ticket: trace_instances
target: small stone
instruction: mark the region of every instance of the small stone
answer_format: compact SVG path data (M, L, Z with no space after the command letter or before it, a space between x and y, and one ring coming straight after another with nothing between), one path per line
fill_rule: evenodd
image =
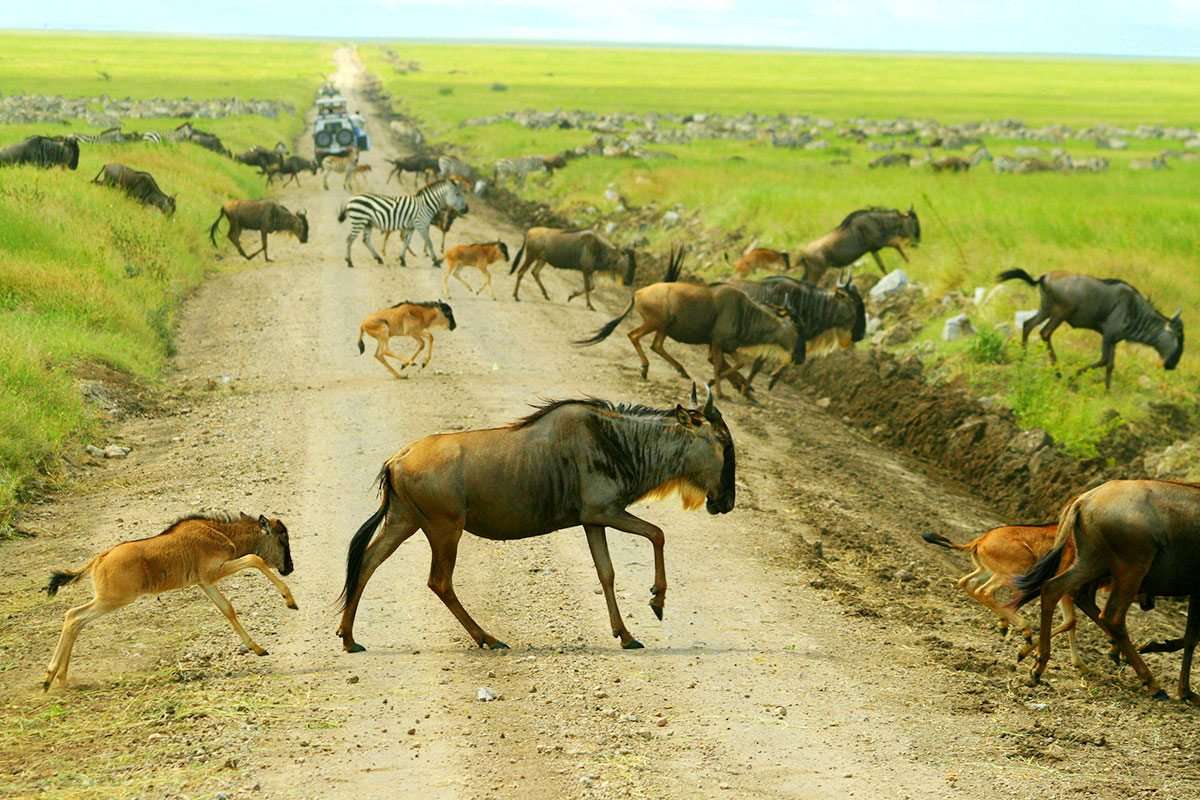
M826 409L830 406L832 402L830 397L823 397L818 400L815 405L819 408Z
M347 684L357 684L360 679L358 675L351 675L347 680Z
M895 579L900 582L910 582L915 579L915 575L909 570L905 568L897 569L894 575Z
M407 731L407 735L411 736L416 734L416 728L409 728Z
M660 717L655 720L655 725L658 727L666 727L668 723L668 719L664 717Z
M477 701L484 702L491 702L497 700L499 696L495 690L489 687L479 687L476 696Z

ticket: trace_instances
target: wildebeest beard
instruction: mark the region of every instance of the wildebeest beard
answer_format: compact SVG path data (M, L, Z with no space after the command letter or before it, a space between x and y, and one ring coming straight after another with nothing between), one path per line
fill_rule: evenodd
M589 417L587 421L599 451L591 466L598 472L618 483L623 497L630 497L630 503L643 498L652 499L666 496L678 489L685 509L691 510L698 507L706 497L706 489L679 475L684 458L692 441L691 436L668 432L663 423L666 415L656 410L646 409L655 413L644 420L621 418L613 420L598 416Z

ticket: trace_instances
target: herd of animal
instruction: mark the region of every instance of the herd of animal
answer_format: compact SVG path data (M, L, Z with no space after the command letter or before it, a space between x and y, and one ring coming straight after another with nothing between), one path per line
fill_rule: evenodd
M627 649L643 646L628 632L617 605L606 528L642 536L652 544L655 568L651 607L661 620L666 596L663 530L625 510L637 500L679 493L685 507L724 515L735 506L737 474L734 439L716 405L725 380L750 399L754 378L765 368L773 387L786 367L827 349L852 347L866 332L866 308L850 272L826 287L828 272L851 267L868 253L884 273L880 250L919 247L922 227L915 211L869 207L849 213L834 230L792 253L764 248L749 249L734 265L734 279L708 284L683 279L684 247L672 248L662 280L635 290L624 311L575 345L593 345L609 337L633 311L641 322L627 334L646 378L650 364L640 340L651 334L650 348L691 385L691 403L662 409L590 399L553 401L506 427L429 436L405 447L385 462L378 478L382 504L350 539L338 634L347 652L362 651L352 629L367 580L401 543L422 528L434 553L428 584L481 648L507 647L477 624L458 600L451 579L463 531L494 540L518 539L582 525L604 594L613 635ZM1069 501L1058 522L996 528L961 546L936 533L923 534L929 543L970 553L974 568L957 584L1026 639L1018 657L1037 652L1034 681L1046 668L1052 636L1067 632L1076 665L1074 608L1082 609L1112 639L1114 659L1123 657L1157 696L1162 694L1129 637L1124 617L1134 599L1151 608L1159 595L1192 598L1184 637L1146 646L1140 652L1184 650L1180 697L1190 698L1189 671L1200 627L1200 485L1155 481L1113 481ZM47 589L50 594L90 573L95 598L68 611L43 686L65 682L74 640L84 624L146 595L199 584L251 652L267 655L242 627L216 582L244 568L259 569L278 589L290 609L297 605L280 577L294 570L286 525L277 518L215 515L182 518L155 537L119 544L74 570L54 571ZM470 173L451 157L415 156L391 161L389 179L411 173L428 181L411 195L353 194L340 206L337 221L350 223L344 261L353 269L352 247L358 237L381 265L370 235L402 233L401 266L417 232L434 267L442 264L428 228L442 229L443 296L449 299L451 277L478 295L486 288L495 299L489 267L511 261L505 241L463 243L445 250L445 235L457 217L469 213ZM1110 384L1116 343L1126 339L1152 346L1171 370L1183 354L1183 324L1179 314L1168 319L1127 282L1055 271L1035 278L1023 270L1009 270L999 280L1021 280L1041 291L1041 308L1023 325L1022 344L1038 326L1053 363L1052 334L1063 323L1100 332L1105 383ZM540 274L546 265L581 273L582 285L566 302L582 294L590 311L595 275L609 273L631 288L637 276L637 255L593 231L528 228L511 264L514 302L527 272L549 302ZM398 303L363 318L356 345L363 354L365 336L376 340L375 358L397 379L406 367L431 363L434 330L457 328L452 307L439 299ZM212 244L222 219L228 222L227 236L244 258L268 257L268 234L285 233L308 242L309 218L272 200L230 200L208 230ZM369 169L354 153L313 163L278 147L252 149L235 157L268 177L297 181L306 170L344 173L344 190ZM82 137L33 137L0 151L0 163L77 168ZM170 215L176 206L148 173L110 162L94 178ZM713 372L703 402L686 367L664 348L667 340L706 347ZM562 168L538 157L497 166L496 177ZM1041 596L1041 623L1038 643L1017 608ZM186 125L175 134L230 156L217 138ZM418 343L408 359L391 352L389 340L403 335ZM259 231L262 247L247 254L240 241L243 231ZM996 590L1012 586L1019 596L1007 606L994 600ZM461 276L466 267L480 271L484 283L474 289ZM934 168L964 170L984 157L977 157ZM1103 613L1094 599L1101 588L1111 592ZM1054 607L1061 603L1067 620L1053 628ZM759 270L780 273L753 280Z

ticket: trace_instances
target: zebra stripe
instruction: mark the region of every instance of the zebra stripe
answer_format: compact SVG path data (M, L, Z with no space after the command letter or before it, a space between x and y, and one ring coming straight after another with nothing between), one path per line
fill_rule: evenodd
M163 144L163 137L159 132L150 131L142 134L143 141L154 144Z
M400 264L406 266L405 255L414 231L420 232L424 240L426 252L437 266L441 262L435 253L428 230L432 220L442 208L452 208L460 214L467 212L467 203L459 187L452 181L444 180L426 186L414 195L389 196L376 194L361 194L350 197L339 212L339 222L350 219L351 228L346 247L346 263L352 268L351 250L352 244L361 232L363 242L377 262L382 264L383 260L370 241L371 230L386 232L401 230L405 232Z

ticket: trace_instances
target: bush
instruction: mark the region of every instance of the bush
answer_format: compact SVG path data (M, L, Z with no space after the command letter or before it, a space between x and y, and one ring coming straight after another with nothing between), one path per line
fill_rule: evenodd
M976 363L989 364L1002 364L1007 362L1007 357L1005 349L1005 339L996 329L982 328L970 340L967 351L969 358Z
M448 96L453 94L454 90L452 87L443 87L438 90L438 94L442 96Z

